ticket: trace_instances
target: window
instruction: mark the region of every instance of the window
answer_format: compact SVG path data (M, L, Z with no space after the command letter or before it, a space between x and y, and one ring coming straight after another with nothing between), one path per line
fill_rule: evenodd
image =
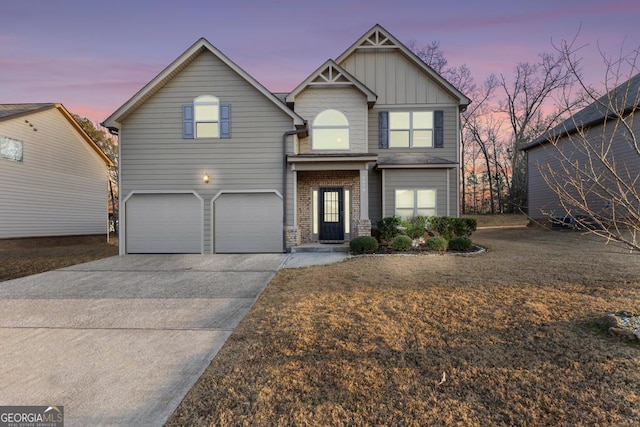
M384 149L393 148L442 148L444 145L444 123L442 110L436 110L434 111L383 111L379 112L379 138L380 148Z
M333 109L329 109L323 111L317 115L313 122L312 139L312 143L313 149L326 150L340 150L349 149L349 124L345 115L339 111Z
M436 189L423 189L403 190L397 189L395 192L395 215L399 216L405 219L417 216L436 216Z
M0 137L0 158L19 162L23 162L23 142L16 140L6 137Z
M203 95L194 99L193 104L189 104L183 105L183 138L230 138L230 104L222 104L217 97L210 95Z
M217 97L208 95L198 96L194 101L194 112L195 134L195 138L219 138L220 134L219 129L219 100Z
M389 147L392 148L433 147L433 112L389 112Z

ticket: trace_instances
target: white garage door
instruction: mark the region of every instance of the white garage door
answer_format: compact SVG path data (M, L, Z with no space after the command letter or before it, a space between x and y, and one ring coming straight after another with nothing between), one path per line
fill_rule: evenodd
M135 194L126 201L126 247L127 253L202 253L202 204L200 199L193 194Z
M282 214L283 210L282 199L275 193L269 192L267 193L230 193L220 195L214 202L214 240L216 253L274 253L283 251L283 225Z

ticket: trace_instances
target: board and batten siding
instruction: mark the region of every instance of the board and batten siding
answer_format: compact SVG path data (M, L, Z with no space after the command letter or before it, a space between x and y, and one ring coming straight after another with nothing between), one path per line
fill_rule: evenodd
M319 113L327 109L334 109L344 113L349 123L349 139L350 145L349 152L362 153L367 153L366 129L367 125L367 101L365 96L358 90L352 87L342 88L318 87L309 86L296 97L295 108L296 113L308 120L310 130L309 137L300 139L300 154L313 152L312 145L313 121ZM318 150L317 153L331 152L333 150ZM345 150L334 150L340 152Z
M455 173L455 169L386 169L384 172L384 196L386 201L385 206L384 217L395 215L395 189L433 189L437 190L436 201L437 216L450 216L456 214L456 192L454 188L449 187L449 192L447 192L447 175ZM449 186L455 185L451 180ZM447 200L447 194L449 194L449 200Z
M107 234L107 197L108 169L104 161L77 132L59 110L52 108L47 110L0 122L0 135L21 141L23 145L23 162L0 159L0 238L77 235ZM26 118L34 127L24 122Z
M121 194L124 198L131 190L195 190L204 200L204 220L205 252L211 251L211 199L221 190L276 190L282 192L283 157L282 152L282 139L283 133L294 128L293 120L264 95L210 52L204 51L166 84L123 120L120 139L121 159ZM182 139L182 105L191 103L195 97L205 94L219 97L220 103L231 105L231 139ZM202 178L205 172L210 176L210 183L204 184ZM293 207L288 205L287 213L292 223Z
M457 104L457 100L434 80L429 77L397 49L364 49L355 52L349 56L339 65L363 83L377 95L377 104Z
M560 158L560 151L571 159L582 164L589 164L583 148L584 141L580 136L573 135L569 137L564 137L556 145L547 143L528 150L528 215L535 219L544 219L550 217L562 217L568 214L560 203L558 196L547 184L541 172L541 166L549 167L558 172L562 170ZM611 142L610 158L616 159L616 166L618 173L625 177L624 182L635 182L635 191L640 193L640 182L636 179L640 174L640 157L635 151L631 138L624 136L626 132L621 125L616 128L611 121L605 129L602 125L590 128L586 133L588 140L591 145L600 149L602 141ZM601 212L606 216L607 210L601 197L587 194L587 201L591 210L596 213ZM640 121L634 119L632 127L634 134L640 135ZM602 166L596 161L592 166L597 170ZM585 213L576 211L572 214L580 214Z

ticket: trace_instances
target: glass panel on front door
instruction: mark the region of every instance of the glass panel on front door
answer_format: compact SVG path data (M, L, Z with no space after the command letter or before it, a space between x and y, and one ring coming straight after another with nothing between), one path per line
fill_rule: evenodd
M319 237L319 241L332 242L339 242L344 241L344 192L343 188L320 188Z

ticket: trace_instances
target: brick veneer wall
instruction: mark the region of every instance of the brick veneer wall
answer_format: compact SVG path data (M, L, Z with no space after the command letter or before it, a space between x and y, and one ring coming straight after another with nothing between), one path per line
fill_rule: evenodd
M359 228L366 228L366 224L362 224L360 217L360 179L359 171L299 171L297 178L297 211L298 239L299 243L307 243L312 241L313 234L312 221L312 200L313 190L322 187L343 187L350 190L351 194L350 212L351 216L351 237L354 237L367 234L358 234L366 231ZM369 236L371 231L369 221Z

